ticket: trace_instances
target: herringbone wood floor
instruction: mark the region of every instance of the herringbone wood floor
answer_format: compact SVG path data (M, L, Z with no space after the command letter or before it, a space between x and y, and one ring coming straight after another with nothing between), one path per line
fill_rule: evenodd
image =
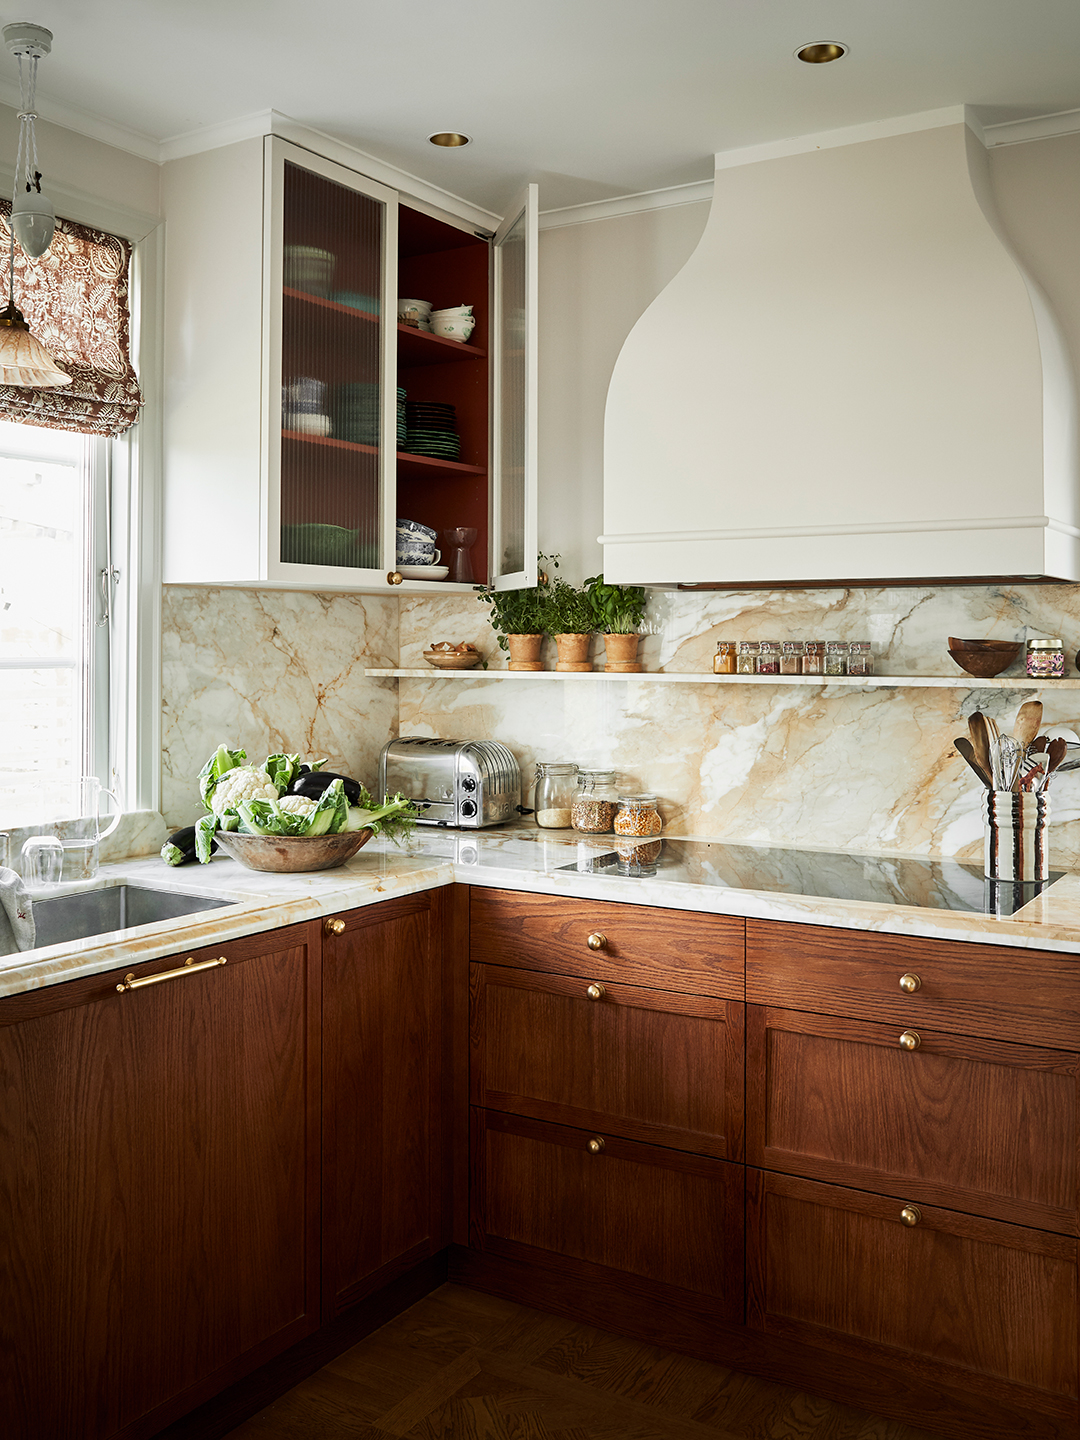
M445 1285L323 1368L230 1434L229 1440L437 1440L705 1440L939 1440L927 1432L542 1313L454 1285Z

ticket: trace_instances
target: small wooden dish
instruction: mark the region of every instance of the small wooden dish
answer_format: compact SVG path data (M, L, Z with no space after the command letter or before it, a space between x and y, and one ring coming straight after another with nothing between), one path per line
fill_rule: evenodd
M219 830L215 836L217 843L229 854L247 868L257 871L276 873L296 873L331 869L343 865L367 843L374 833L369 829L327 835L292 837L251 835Z
M436 668L445 669L468 669L473 668L480 663L483 657L479 652L471 652L457 653L431 650L423 652L424 658L428 663Z

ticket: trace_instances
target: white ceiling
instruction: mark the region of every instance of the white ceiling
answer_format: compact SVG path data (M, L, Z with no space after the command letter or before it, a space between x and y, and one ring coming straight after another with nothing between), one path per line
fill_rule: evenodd
M0 21L34 20L55 32L53 52L40 66L38 113L94 134L103 120L127 130L126 147L156 157L160 142L270 108L337 137L498 214L525 179L540 181L542 208L548 209L708 179L714 151L962 103L970 104L987 125L1080 108L1080 0L457 0L45 0L6 1ZM792 58L795 47L812 40L841 40L851 54L831 65L808 66ZM475 137L464 151L443 151L426 143L429 132L456 129ZM16 76L15 61L0 54L0 99Z

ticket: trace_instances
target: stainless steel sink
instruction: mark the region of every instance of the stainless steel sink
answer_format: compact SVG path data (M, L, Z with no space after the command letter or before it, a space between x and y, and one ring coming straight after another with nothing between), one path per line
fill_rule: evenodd
M133 884L120 884L99 889L89 890L33 901L33 914L36 925L36 947L42 947L75 941L98 935L228 906L238 902L151 888Z

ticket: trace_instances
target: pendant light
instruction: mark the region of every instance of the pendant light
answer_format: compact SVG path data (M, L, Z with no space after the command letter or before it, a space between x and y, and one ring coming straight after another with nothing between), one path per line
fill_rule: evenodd
M32 258L38 258L49 248L55 227L55 214L51 202L42 192L36 145L35 123L37 116L34 110L38 63L41 57L50 53L53 36L49 30L29 22L16 22L3 27L4 41L9 52L16 57L19 69L21 106L19 114L20 128L11 220L14 231L24 252ZM24 75L24 58L27 63Z
M33 122L33 102L38 58L51 50L52 33L42 27L22 22L3 27L3 36L9 50L18 57L23 104L20 114L20 135L10 233L9 258L9 304L0 314L0 385L40 388L56 387L71 384L71 376L59 370L44 346L34 337L13 299L15 235L26 253L36 259L48 249L56 225L51 203L41 194ZM24 55L30 60L29 92L27 97L22 88ZM20 196L21 182L27 187Z

